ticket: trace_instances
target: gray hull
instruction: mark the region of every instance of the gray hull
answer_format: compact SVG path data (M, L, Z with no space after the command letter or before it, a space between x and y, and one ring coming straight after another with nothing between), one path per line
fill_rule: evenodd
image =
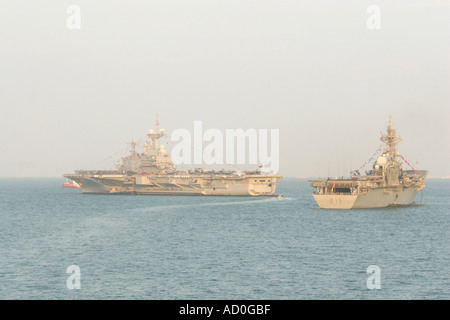
M270 196L274 195L280 176L270 175L238 176L230 176L214 177L199 175L185 175L181 176L167 175L149 175L123 176L119 175L113 176L94 176L66 175L64 176L80 184L83 193L102 194L128 194L151 195L178 195L221 196Z
M367 193L361 194L313 194L313 196L320 208L329 209L352 209L375 208L379 208L393 206L399 206L410 205L414 203L418 192L416 188L387 188L378 188L369 190Z

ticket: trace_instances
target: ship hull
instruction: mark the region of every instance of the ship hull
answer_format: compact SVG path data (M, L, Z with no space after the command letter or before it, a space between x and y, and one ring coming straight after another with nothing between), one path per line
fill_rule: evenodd
M157 175L115 176L89 176L65 175L65 177L72 179L81 185L81 189L83 193L92 194L122 194L155 195L218 196L270 196L274 195L280 176L266 175L212 178L207 176L192 176L188 175L184 176Z
M413 187L405 188L385 188L378 188L369 190L367 193L359 194L314 194L313 196L320 208L327 209L354 209L379 208L393 206L402 206L414 204L419 189Z

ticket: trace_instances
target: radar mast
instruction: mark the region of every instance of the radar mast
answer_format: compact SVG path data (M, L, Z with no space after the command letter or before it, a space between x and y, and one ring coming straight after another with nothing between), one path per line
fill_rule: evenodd
M396 130L392 128L392 117L393 116L389 115L389 122L387 128L387 134L385 135L382 134L380 140L386 143L386 147L385 151L394 162L396 158L399 155L396 148L396 144L402 141L404 139L396 134Z
M156 118L156 124L155 122L156 128L156 132L155 132L152 130L151 129L147 135L151 140L152 138L154 153L155 157L158 153L158 140L162 137L166 135L165 131L163 130L159 130L159 118L157 113Z

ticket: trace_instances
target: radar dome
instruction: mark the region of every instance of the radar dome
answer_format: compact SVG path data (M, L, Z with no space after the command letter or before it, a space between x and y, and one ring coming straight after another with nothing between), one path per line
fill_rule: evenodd
M154 134L154 133L153 129L150 129L149 132L149 134Z
M387 163L387 158L382 156L377 159L377 164L380 166L385 166Z

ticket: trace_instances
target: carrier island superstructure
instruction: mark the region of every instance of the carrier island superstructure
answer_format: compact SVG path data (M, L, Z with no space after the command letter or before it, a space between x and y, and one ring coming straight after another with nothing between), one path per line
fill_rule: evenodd
M156 119L156 130L150 130L147 135L149 139L145 142L142 152L137 152L135 140L131 144L130 153L118 161L115 170L77 170L72 174L63 174L66 178L76 181L81 187L82 193L109 194L171 195L238 196L273 196L277 185L282 177L280 175L266 174L259 168L253 171L229 171L223 170L217 171L200 168L178 171L164 145L158 145L158 140L166 135L165 129L159 129L159 120Z
M350 179L320 179L310 180L311 186L315 188L313 196L320 208L331 209L345 209L368 208L409 205L414 203L416 198L417 193L425 187L425 179L428 171L424 170L403 170L401 161L398 157L402 157L398 152L396 146L403 139L396 134L396 130L392 128L390 115L387 130L387 134L382 134L380 140L386 144L383 153L373 164L373 170L366 172L366 176L361 176L358 171L352 172Z

